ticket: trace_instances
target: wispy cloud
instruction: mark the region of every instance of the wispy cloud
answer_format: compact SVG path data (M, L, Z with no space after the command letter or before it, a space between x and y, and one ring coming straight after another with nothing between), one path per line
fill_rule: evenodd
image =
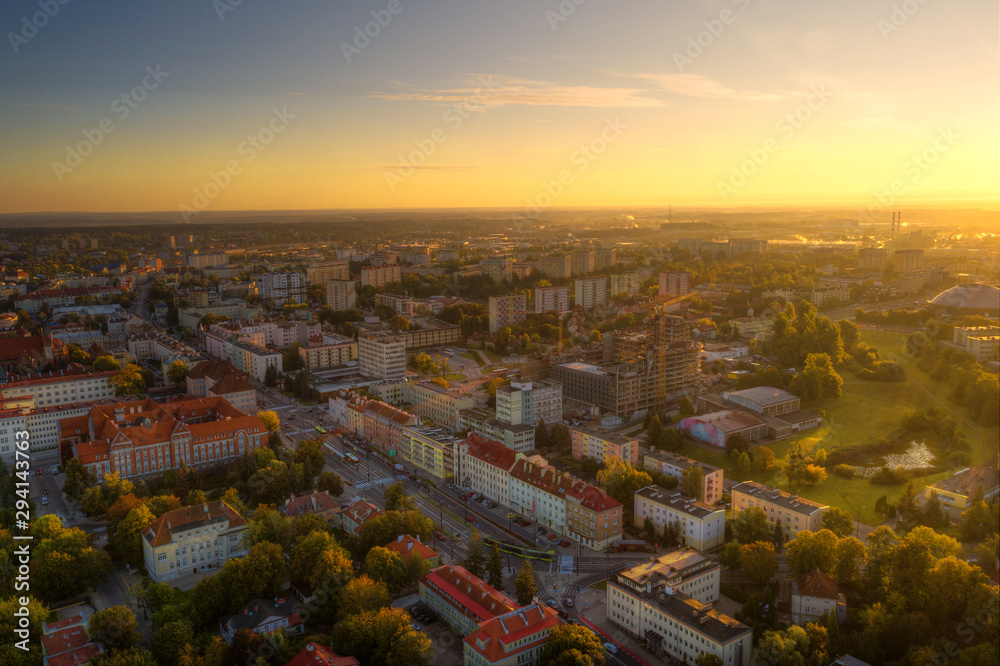
M743 101L773 101L790 97L795 93L787 91L770 91L738 90L709 77L701 75L688 73L668 73L662 74L615 72L607 73L622 78L630 78L649 82L657 89L680 95L704 98L727 98Z
M418 88L397 84L400 88L410 88L406 90L372 93L369 97L390 101L428 102L442 104L450 104L473 100L482 108L493 108L511 105L578 107L651 108L669 106L664 101L645 95L650 91L635 88L561 85L553 82L517 78L495 75L476 75L464 86L439 89Z

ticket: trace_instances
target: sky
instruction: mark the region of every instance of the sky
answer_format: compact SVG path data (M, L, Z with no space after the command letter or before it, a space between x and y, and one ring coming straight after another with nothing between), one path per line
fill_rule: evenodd
M549 207L631 207L856 206L860 212L946 202L995 207L1000 197L1000 11L996 0L503 0L118 0L6 0L0 10L0 213L68 211L174 211L187 220L201 211L373 208L505 207L536 217Z

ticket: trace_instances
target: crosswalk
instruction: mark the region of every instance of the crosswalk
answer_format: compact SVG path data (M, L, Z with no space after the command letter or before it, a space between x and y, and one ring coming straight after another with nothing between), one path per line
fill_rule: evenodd
M386 477L370 480L372 481L363 481L353 484L356 490L365 490L371 488L376 488L391 484L397 481L407 478L405 475L400 475L396 477Z
M574 571L574 556L559 556L558 560L556 573L563 574L572 574Z

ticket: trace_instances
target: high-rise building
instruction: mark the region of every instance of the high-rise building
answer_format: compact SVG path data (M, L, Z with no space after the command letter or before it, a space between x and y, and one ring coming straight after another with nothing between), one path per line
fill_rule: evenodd
M860 269L877 270L881 270L886 267L888 254L887 249L883 248L862 248L859 252L859 261L858 265Z
M332 307L334 311L342 311L356 309L357 305L356 288L356 283L351 280L328 280L326 284L327 298L327 304Z
M377 287L396 282L401 282L402 278L402 274L400 266L393 264L388 265L367 267L361 269L361 286L368 286Z
M491 278L493 281L498 283L510 279L513 272L513 258L488 258L480 261L480 268L483 275Z
M391 335L386 333L374 333L361 335L358 342L359 364L361 374L367 377L373 377L385 379L401 379L405 377L406 367L406 345L403 337Z
M539 270L544 274L551 277L570 277L573 272L573 260L571 255L556 255L541 258L539 261Z
M565 286L558 286L556 287L537 287L535 290L535 313L542 313L553 312L562 313L569 310L569 287Z
M346 259L341 260L316 263L307 266L306 273L307 284L312 285L325 285L329 280L348 281L351 279L350 272L350 262Z
M196 250L190 251L184 253L185 264L193 268L200 270L214 267L227 266L229 262L228 255L224 252L200 254Z
M661 272L659 275L659 297L673 298L686 295L690 292L690 274L687 272Z
M767 252L767 241L763 240L745 239L741 238L739 239L730 239L729 244L729 257L735 257L744 254L763 254Z
M616 253L616 249L612 248L610 249L606 249L596 250L594 253L594 260L595 270L601 270L605 268L609 268L615 266L617 262Z
M526 424L535 427L542 421L549 425L562 422L562 386L557 382L546 380L529 382L513 382L508 386L498 388L496 394L496 418L503 423L514 425Z
M489 298L489 329L492 334L501 328L518 325L526 319L526 297L522 294L515 295L498 296Z
M585 275L595 270L595 253L592 251L577 251L572 253L572 271L573 275Z
M923 268L923 259L924 251L921 249L907 249L905 250L897 250L894 254L894 270L898 273L906 273L919 270Z
M642 276L638 273L632 272L630 273L614 274L609 277L610 285L608 291L609 296L613 296L622 293L626 293L633 297L639 293L642 282Z
M258 285L262 300L272 300L276 307L288 303L303 303L307 302L306 292L307 288L305 274L298 272L290 272L286 273L268 273L261 276Z
M607 300L607 278L603 276L599 277L578 279L575 282L575 303L577 307L581 307L587 310L604 304Z

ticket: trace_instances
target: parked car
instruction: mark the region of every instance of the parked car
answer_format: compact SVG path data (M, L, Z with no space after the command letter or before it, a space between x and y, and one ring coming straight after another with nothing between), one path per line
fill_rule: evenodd
M43 495L41 503L43 504L41 505L47 505L48 503L48 497L45 495Z
M617 646L609 642L605 642L604 647L606 651L612 654L617 654L619 650Z
M559 545L564 548L570 547L571 545L572 544L568 541L562 541Z
M528 527L531 525L530 521L526 520L522 520L518 521L518 524L523 527Z
M560 608L557 612L557 613L563 620L568 619L568 614L565 610L561 609Z
M564 601L566 606L569 607L573 607L574 604L572 599L568 598L567 597Z
M552 533L551 533L547 535L547 538L550 540L555 540L558 538L556 534Z
M474 522L474 517L471 515L467 515L465 519L469 522Z

